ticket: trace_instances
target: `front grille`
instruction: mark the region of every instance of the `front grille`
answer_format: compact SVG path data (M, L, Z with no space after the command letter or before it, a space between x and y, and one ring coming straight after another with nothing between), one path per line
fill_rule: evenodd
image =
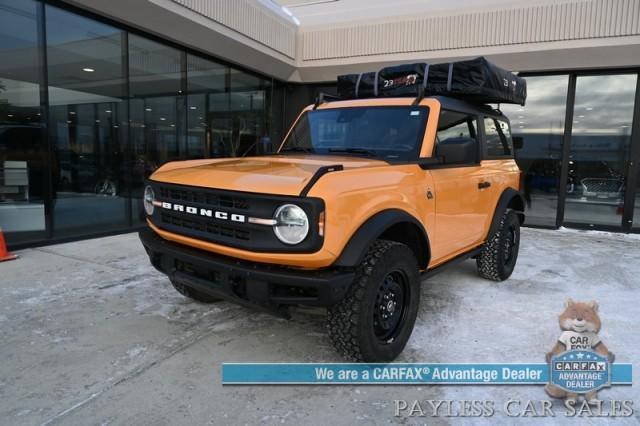
M206 233L212 236L225 237L249 242L251 235L248 230L242 230L232 227L209 221L192 218L188 218L173 212L161 212L161 220L163 224L175 226L190 230Z
M306 211L311 223L318 223L320 214L324 209L324 204L321 199L310 197L295 197L224 190L212 188L198 187L151 181L149 183L153 188L156 198L161 204L155 208L150 220L154 225L163 230L187 237L226 246L258 252L302 252L307 253L317 251L322 246L323 240L317 233L314 226L305 241L294 247L286 245L277 239L272 227L247 222L249 217L270 219L278 207L284 204L295 203ZM203 215L202 210L210 212ZM171 206L165 207L165 203Z
M224 195L210 193L189 189L160 187L160 198L165 201L172 201L187 202L206 205L213 208L217 207L231 209L248 210L249 206L248 202L245 198L236 196Z

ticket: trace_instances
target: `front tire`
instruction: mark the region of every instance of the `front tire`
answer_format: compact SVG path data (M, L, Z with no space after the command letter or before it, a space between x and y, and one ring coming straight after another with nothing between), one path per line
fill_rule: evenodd
M497 231L489 239L485 244L482 251L477 257L476 262L479 275L484 278L495 281L502 281L508 279L514 270L519 251L520 233L520 222L518 216L514 210L506 210L501 219L500 225Z
M181 283L173 278L170 278L171 283L176 290L181 294L186 297L202 303L212 303L220 301L221 299L214 297L198 291L188 286Z
M372 245L358 269L353 283L342 301L328 309L327 318L327 327L329 336L336 350L348 360L368 362L389 362L394 360L403 350L412 332L418 311L420 295L420 281L419 270L414 253L404 244L383 240L377 240Z

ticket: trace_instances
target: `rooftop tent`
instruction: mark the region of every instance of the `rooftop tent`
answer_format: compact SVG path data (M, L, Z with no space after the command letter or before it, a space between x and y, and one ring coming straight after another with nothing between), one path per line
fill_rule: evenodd
M491 63L483 57L470 60L437 64L420 63L406 64L382 68L380 71L338 76L338 93L341 98L350 99L360 98L381 97L416 96L419 92L420 88L424 88L425 95L440 95L454 97L474 103L510 103L524 105L526 98L526 80Z

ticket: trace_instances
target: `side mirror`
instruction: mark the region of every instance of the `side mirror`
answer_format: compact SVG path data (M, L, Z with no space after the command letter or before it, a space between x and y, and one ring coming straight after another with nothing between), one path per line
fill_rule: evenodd
M436 157L442 157L444 164L471 164L477 162L478 148L478 143L475 139L466 137L455 137L453 138L448 138L441 141L436 145Z
M521 137L516 136L512 137L514 149L517 150L519 150L523 148L523 138Z

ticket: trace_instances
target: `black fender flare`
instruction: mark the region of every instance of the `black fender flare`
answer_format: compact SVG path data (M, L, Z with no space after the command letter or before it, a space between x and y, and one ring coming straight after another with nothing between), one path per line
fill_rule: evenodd
M351 237L349 241L333 265L337 267L355 267L361 263L372 243L376 240L386 231L395 225L406 223L417 226L420 231L417 236L419 244L424 248L425 253L418 260L419 266L424 270L427 266L429 261L430 247L428 235L421 222L405 211L398 209L388 209L375 214L365 221L356 231Z
M505 211L509 208L515 211L518 215L521 224L524 224L524 210L525 202L522 193L512 188L507 188L502 193L497 203L487 237L488 238L496 233L499 227L501 219Z

